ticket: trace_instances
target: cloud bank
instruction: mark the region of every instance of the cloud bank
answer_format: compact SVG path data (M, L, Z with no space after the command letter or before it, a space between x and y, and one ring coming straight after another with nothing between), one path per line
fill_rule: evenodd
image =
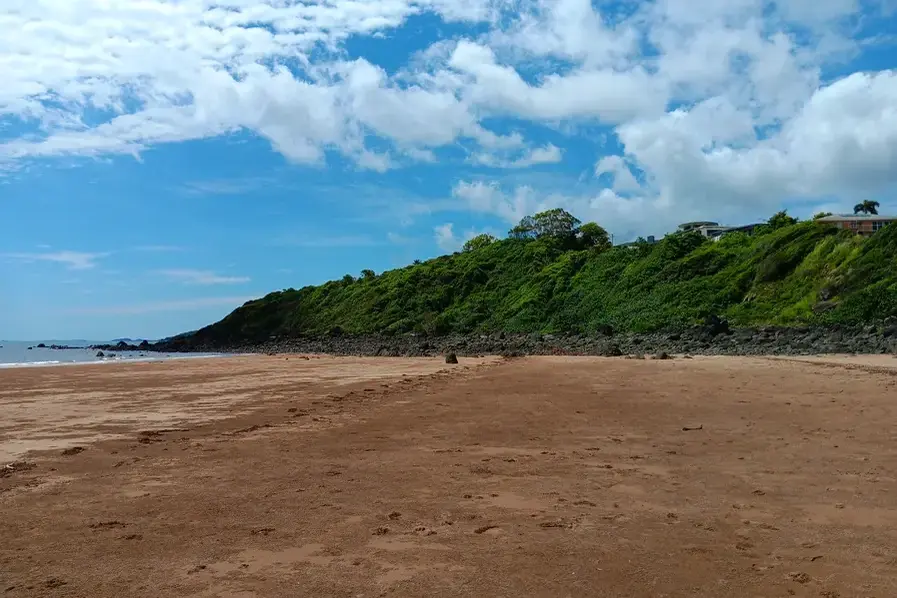
M648 211L661 223L707 213L709 208L734 216L770 209L789 199L814 201L835 195L857 198L884 192L897 186L897 71L858 69L863 53L890 39L874 29L875 23L896 23L891 0L656 0L638 3L577 0L332 0L325 2L279 0L7 0L0 9L0 71L0 170L45 157L138 154L153 146L249 131L296 164L325 165L336 156L376 172L445 160L449 150L463 150L462 164L509 170L553 167L579 151L593 152L594 176L606 183L601 191L581 195L469 180L457 182L453 196L471 209L512 220L536 205L569 205L623 229L641 226ZM399 66L379 64L354 47L365 41L409 34L403 28L414 17L429 17L437 22L423 49L407 55ZM538 133L548 131L562 141L547 143ZM73 268L91 263L68 261Z

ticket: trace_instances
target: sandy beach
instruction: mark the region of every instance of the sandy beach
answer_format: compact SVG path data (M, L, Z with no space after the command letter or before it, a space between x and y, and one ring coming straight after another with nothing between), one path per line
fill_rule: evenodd
M701 358L664 361L564 357L463 359L453 367L438 359L344 358L280 355L109 365L0 370L0 592L4 596L139 597L449 596L640 597L717 596L886 597L897 595L897 436L897 358L816 357L803 359Z

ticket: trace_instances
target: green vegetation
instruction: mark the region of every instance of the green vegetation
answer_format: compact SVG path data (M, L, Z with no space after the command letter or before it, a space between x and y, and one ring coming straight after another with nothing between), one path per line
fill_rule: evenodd
M854 206L854 214L858 214L860 213L876 215L878 214L878 208L880 205L880 203L876 201L865 200L860 203Z
M221 343L256 342L275 336L422 332L433 334L504 331L511 332L593 332L610 326L617 330L644 331L688 326L714 313L726 317L735 325L839 323L859 323L897 315L897 226L889 225L868 239L820 222L798 222L781 211L750 235L735 232L713 242L696 233L672 233L653 245L641 240L629 246L611 248L605 230L595 224L584 224L559 209L527 217L502 241L485 235L469 241L463 251L379 274L366 270L359 279L349 276L321 285L273 293L240 307L220 322L199 331L197 339Z

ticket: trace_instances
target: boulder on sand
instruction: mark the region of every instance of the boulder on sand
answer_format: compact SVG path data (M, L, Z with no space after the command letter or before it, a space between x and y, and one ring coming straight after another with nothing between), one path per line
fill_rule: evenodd
M450 364L458 364L458 359L456 354L454 353L448 353L445 357L445 363Z

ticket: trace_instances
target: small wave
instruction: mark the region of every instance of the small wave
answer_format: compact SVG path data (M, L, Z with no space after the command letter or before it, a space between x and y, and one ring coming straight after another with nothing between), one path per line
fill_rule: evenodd
M57 360L22 362L10 362L0 363L0 369L6 369L32 367L67 366L80 365L95 365L123 363L151 362L225 357L229 354L201 354L197 355L177 354L162 354L160 355L145 355L141 356L123 355L118 355L111 357L82 360L61 361Z
M50 360L48 361L18 362L0 363L0 368L8 369L8 368L31 367L35 367L57 365L64 363L57 360Z

